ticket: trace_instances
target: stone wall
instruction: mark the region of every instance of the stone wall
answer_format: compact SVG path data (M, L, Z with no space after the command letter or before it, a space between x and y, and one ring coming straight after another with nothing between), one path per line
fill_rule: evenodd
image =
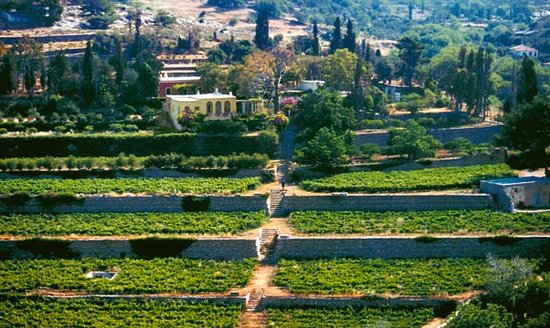
M259 254L258 239L201 238L200 238L193 242L185 249L179 255L186 258L199 259L236 260L251 258L258 258ZM76 240L66 241L70 253L73 257L96 258L138 258L139 256L133 251L131 240L103 239L95 239L93 240ZM25 242L21 240L0 240L0 258L7 259L26 259L38 256L21 245ZM48 254L56 257L60 254L54 253L60 251L58 246L55 250L52 246L51 254L46 245L41 251L41 255Z
M502 125L490 125L471 127L464 127L441 129L436 129L430 130L427 132L443 143L446 143L460 137L461 138L465 138L469 140L474 144L489 143L495 135L499 134L502 129ZM362 132L357 133L353 143L356 145L363 145L369 143L373 143L382 146L386 146L389 140L389 133L383 130L378 132L370 132L366 133Z
M288 258L310 259L315 258L380 258L384 259L399 258L485 258L490 254L496 257L538 257L550 254L550 237L526 237L522 238L496 237L481 238L475 237L446 237L430 239L399 237L390 237L386 238L376 237L338 238L314 237L296 237L280 236L276 243L281 257Z
M360 307L386 307L405 309L432 308L439 314L448 314L456 308L456 304L453 300L448 300L429 298L378 298L366 299L362 297L317 297L309 295L307 296L264 296L261 301L260 308L285 308L316 307L329 308Z
M414 194L344 194L339 196L335 195L297 196L288 196L284 198L283 207L285 212L314 210L323 211L386 211L390 210L401 211L440 210L462 209L467 210L485 209L494 207L494 203L488 194L456 194L448 195L444 194L436 195Z
M41 202L36 199L31 199L23 205L13 206L8 206L0 202L0 213L29 213L48 212L65 213L82 212L86 213L111 212L183 212L182 205L182 197L177 195L155 195L123 196L91 195L82 200L68 203L60 203L45 207ZM211 196L205 196L210 198L210 211L267 211L267 200L260 195L248 196L232 196L215 195Z

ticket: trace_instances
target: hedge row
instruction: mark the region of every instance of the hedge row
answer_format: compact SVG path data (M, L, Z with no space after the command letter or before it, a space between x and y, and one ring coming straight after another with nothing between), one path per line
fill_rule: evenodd
M127 134L92 134L33 136L0 136L0 158L17 157L64 156L115 156L121 153L131 154L139 156L159 155L169 153L179 153L187 156L228 155L234 153L263 153L272 156L277 150L278 142L277 138L261 134L254 136L218 135L172 134L155 135L139 133Z

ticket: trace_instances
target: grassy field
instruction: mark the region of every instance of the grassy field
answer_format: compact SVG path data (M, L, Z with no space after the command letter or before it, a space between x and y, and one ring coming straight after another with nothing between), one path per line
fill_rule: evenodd
M0 234L9 235L39 236L46 235L50 236L73 235L102 236L125 235L170 234L237 234L258 227L267 220L265 213L261 212L190 212L188 213L91 213L51 214L22 214L0 215Z
M304 212L292 212L290 219L293 228L302 233L315 234L347 234L351 233L362 234L384 234L419 233L424 234L437 233L507 233L550 232L550 213L508 213L484 210L475 211L457 210L447 211L395 212L351 212L347 211L339 212L310 211Z
M368 193L397 192L423 190L441 190L457 188L470 188L478 186L480 181L485 179L509 177L513 176L513 172L506 164L498 164L496 165L486 165L463 167L435 168L411 171L373 172L363 172L345 173L323 178L303 181L301 185L306 190L318 192L364 192Z

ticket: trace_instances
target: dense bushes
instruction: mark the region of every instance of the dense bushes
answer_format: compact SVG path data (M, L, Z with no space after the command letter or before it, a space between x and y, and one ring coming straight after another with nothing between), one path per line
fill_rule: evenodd
M182 154L187 156L226 155L233 153L263 153L271 156L276 152L279 140L276 135L272 136L266 133L262 133L257 136L219 135L172 134L154 135L141 133L133 133L129 134L111 134L40 136L22 136L14 137L2 136L0 141L3 145L0 149L0 158L15 157L60 156L115 156L122 152L138 156L159 155L173 152Z
M146 157L137 157L134 155L128 155L120 154L116 157L77 157L73 156L65 157L56 157L24 158L26 157L0 159L0 171L11 171L13 172L27 170L58 170L67 169L71 170L78 169L133 169L153 168L166 169L193 170L202 169L245 169L262 168L266 166L269 161L269 157L264 154L234 154L227 156L196 156L188 157L181 154L171 153L163 155L153 155Z

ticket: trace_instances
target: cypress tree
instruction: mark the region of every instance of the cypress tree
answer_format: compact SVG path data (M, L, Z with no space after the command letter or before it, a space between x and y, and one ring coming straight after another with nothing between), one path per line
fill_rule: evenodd
M16 90L16 69L15 62L11 51L4 55L0 64L0 94L6 95L11 93Z
M259 49L265 51L269 48L269 28L268 13L266 9L261 9L263 10L258 11L257 16L255 32L254 42Z
M316 20L313 24L313 31L312 50L312 55L316 56L320 55L320 46L318 26Z
M535 97L538 93L537 77L535 69L535 62L530 58L525 55L522 63L520 72L519 77L517 95L517 101L518 105L526 103L531 103Z
M48 92L51 94L57 94L61 92L63 88L64 78L67 71L67 63L64 55L61 52L57 54L49 65L47 74L48 76Z
M117 85L120 86L123 80L125 66L125 59L123 54L121 42L119 38L115 38L115 52L111 60L116 73L115 80Z
M32 68L30 64L25 65L24 80L25 89L26 89L29 96L31 98L34 92L34 87L36 82L36 78L34 69Z
M82 97L85 105L89 106L93 104L95 98L94 81L94 60L90 41L88 41L86 47L82 61L81 83Z
M348 19L347 24L347 28L345 37L343 41L343 48L345 48L352 53L356 53L356 35L353 29L353 23L351 19Z
M332 36L329 49L329 53L332 54L337 50L342 48L343 42L342 43L341 24L340 17L335 18L333 34Z

